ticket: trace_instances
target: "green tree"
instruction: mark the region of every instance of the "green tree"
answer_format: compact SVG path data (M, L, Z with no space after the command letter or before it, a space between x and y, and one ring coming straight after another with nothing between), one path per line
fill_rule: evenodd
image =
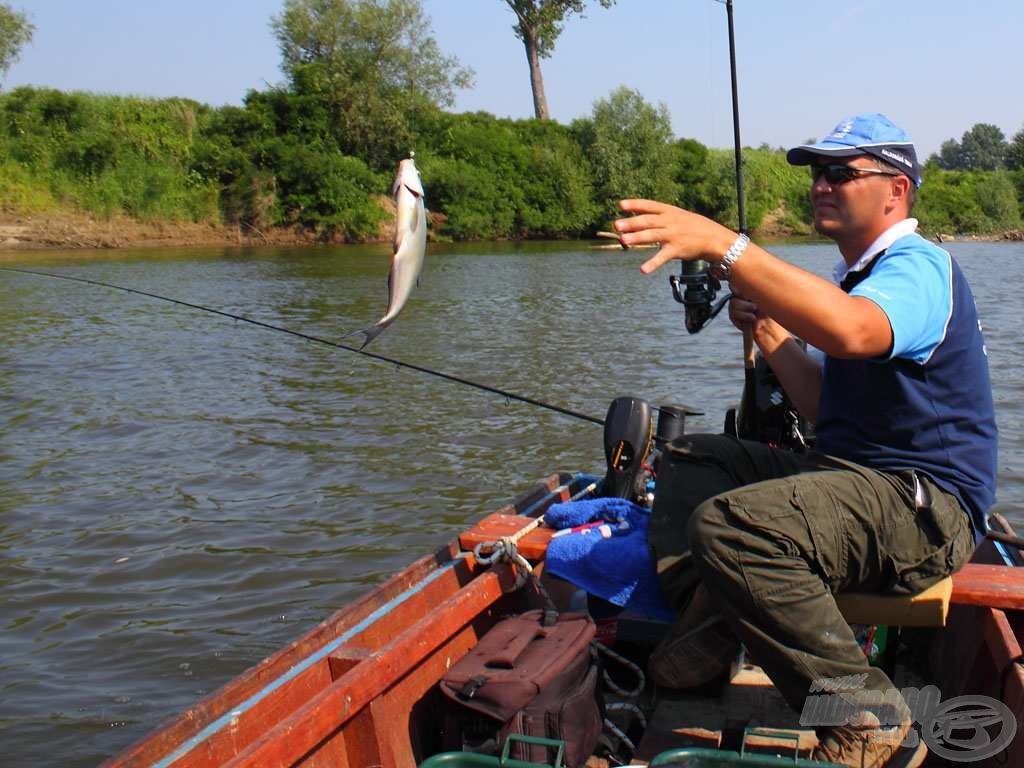
M1002 131L993 124L977 123L962 135L960 142L950 139L941 145L939 154L935 159L939 167L945 170L975 170L982 171L999 170L1006 167L1006 157L1010 148Z
M978 123L963 135L960 143L964 166L968 170L998 170L1005 167L1005 158L1008 146L1003 133L997 126L990 124Z
M574 122L582 146L593 167L598 201L607 215L614 214L616 201L624 197L643 197L662 200L679 198L679 186L675 179L674 160L678 151L674 145L669 112L664 104L653 106L644 101L640 93L622 86L612 92L607 99L595 102L592 118Z
M1014 135L1008 146L1005 159L1007 168L1013 170L1024 170L1024 128Z
M453 104L455 88L469 87L473 72L460 66L456 58L444 56L432 34L430 24L419 0L285 0L282 12L271 19L271 27L279 43L283 59L283 67L294 93L312 96L326 103L335 140L345 154L360 157L376 168L389 167L410 148L417 113Z
M931 158L942 170L959 170L963 168L962 150L959 142L954 139L950 139L942 143L939 153Z
M18 59L22 48L32 40L35 29L23 12L17 11L5 3L0 3L0 77L6 74L9 69Z
M517 38L523 42L529 67L535 114L537 119L549 119L550 115L544 89L540 60L550 56L561 33L565 18L573 13L583 16L586 0L503 0L515 15L517 20L513 28ZM608 8L614 4L615 0L599 0L601 7Z

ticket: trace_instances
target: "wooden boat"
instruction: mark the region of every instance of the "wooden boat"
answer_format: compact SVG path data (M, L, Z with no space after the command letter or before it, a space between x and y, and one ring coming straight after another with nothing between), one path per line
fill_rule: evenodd
M422 557L350 606L339 611L298 640L234 680L104 765L197 768L208 766L416 766L438 751L439 677L471 649L500 616L540 605L535 591L515 588L516 570L508 561L486 566L472 553L476 545L524 528L554 502L568 500L596 479L589 475L554 474L431 555ZM1020 553L1014 546L986 539L969 565L953 578L946 626L917 639L915 647L927 649L933 668L931 680L947 700L959 696L985 696L1003 702L1013 714L1018 730L1024 722L1024 577ZM644 701L652 715L633 755L639 764L685 764L665 762L666 749L734 745L736 728L745 725L792 727L771 685L747 665L716 696L689 694L649 695ZM602 636L631 642L653 628L634 618L620 616L604 622ZM537 527L518 540L520 554L540 564L550 532ZM1024 766L1024 738L1016 738L1002 752L976 765ZM747 740L745 757L706 765L742 765L753 759L757 748L779 751L773 736L762 731ZM498 758L474 758L445 765L499 765ZM728 710L722 702L743 692Z

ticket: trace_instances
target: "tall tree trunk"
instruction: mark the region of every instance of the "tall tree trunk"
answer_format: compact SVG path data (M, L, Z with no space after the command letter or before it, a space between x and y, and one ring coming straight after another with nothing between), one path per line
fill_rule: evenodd
M523 40L528 62L536 118L546 120L550 118L544 87L537 42L536 34L527 34L524 28Z

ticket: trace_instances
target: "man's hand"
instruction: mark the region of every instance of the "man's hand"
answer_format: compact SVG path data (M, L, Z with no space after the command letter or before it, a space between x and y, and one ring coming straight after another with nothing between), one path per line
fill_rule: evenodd
M759 318L756 304L735 294L730 297L729 306L729 318L736 328L742 331L750 330L753 331Z
M654 244L660 244L661 248L653 257L641 265L641 272L649 274L673 259L688 261L696 259L707 259L716 262L721 259L737 237L731 230L703 216L669 205L655 201L642 199L626 199L619 202L620 210L635 215L615 220L614 227L622 243L628 246Z

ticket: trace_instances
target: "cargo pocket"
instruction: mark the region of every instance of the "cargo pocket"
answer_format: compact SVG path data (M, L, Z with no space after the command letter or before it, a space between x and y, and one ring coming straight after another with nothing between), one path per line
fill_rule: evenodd
M893 561L898 571L898 585L913 593L923 590L956 571L968 560L973 550L973 536L967 515L955 498L928 481L921 480L929 483L931 505L915 511L918 534L918 546L893 557Z

